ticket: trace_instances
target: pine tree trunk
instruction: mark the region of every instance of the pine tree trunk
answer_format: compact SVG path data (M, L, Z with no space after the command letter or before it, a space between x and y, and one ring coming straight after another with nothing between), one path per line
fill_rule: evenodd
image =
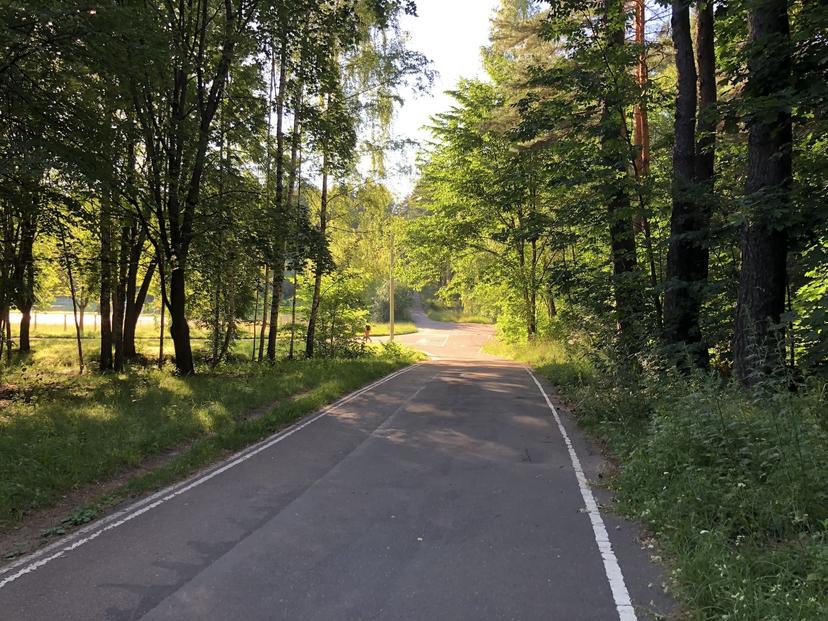
M762 114L748 119L749 130L746 193L749 205L741 241L742 256L733 347L735 373L744 384L754 383L764 374L780 369L785 365L784 329L777 327L784 310L788 237L787 220L792 169L791 153L792 125L790 110L785 102L785 92L791 84L790 34L786 0L759 0L750 6L749 17L751 54L748 61L749 76L745 95L750 98L760 98L764 104Z
M650 142L647 103L640 101L634 108L634 144L638 149L636 154L635 165L636 175L641 179L646 176L649 170ZM646 43L645 38L645 0L635 0L635 41L639 48L636 70L636 80L642 93L646 90L648 81L648 71L645 47Z
M646 26L646 11L645 0L635 0L635 41L639 49L636 70L636 80L643 98L635 105L633 118L634 124L634 145L637 149L634 160L635 175L639 184L639 209L637 227L644 233L644 244L650 275L650 284L653 291L652 296L654 309L659 322L663 321L663 308L658 288L659 284L651 228L646 212L642 189L644 181L649 173L650 153L650 136L647 104L645 99L648 89L648 71L645 34Z

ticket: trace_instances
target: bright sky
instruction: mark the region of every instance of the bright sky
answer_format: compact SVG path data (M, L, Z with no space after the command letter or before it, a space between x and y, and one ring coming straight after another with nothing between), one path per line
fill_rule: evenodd
M403 29L410 33L409 47L426 55L432 62L432 67L438 72L431 94L415 96L411 93L404 94L406 100L402 108L398 110L393 129L396 138L409 138L422 141L429 137L429 133L422 128L430 123L430 116L449 109L453 100L443 92L453 89L459 77L481 77L483 73L480 57L480 48L488 43L490 19L500 0L417 0L418 17L405 16L401 21ZM414 180L414 166L415 150L409 150L402 165L411 165L411 174L391 174L388 183L401 199L410 191Z

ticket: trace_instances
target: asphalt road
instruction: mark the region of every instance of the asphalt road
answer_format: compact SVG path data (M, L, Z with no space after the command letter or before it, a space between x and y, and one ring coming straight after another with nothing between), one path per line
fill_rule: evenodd
M666 610L671 605L660 592L661 570L649 563L636 526L597 508L609 499L606 491L588 486L602 464L600 456L565 417L558 419L540 386L523 366L488 358L480 348L491 335L490 327L439 324L417 316L422 331L399 338L438 358L399 373L186 482L133 505L32 557L0 569L0 619L5 620L321 620L561 620L645 619L649 609Z

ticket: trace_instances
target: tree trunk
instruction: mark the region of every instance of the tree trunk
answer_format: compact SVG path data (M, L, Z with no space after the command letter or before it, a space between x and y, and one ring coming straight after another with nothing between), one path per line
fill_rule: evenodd
M667 284L664 307L664 330L666 341L671 345L686 349L696 366L704 366L707 362L707 352L702 343L699 317L707 275L707 209L697 194L696 179L696 141L697 77L691 32L689 3L685 0L673 0L672 26L678 82L674 130L671 232L667 261Z
M608 90L604 98L601 122L601 143L602 157L607 168L615 171L616 175L606 185L608 222L609 226L616 317L620 341L627 347L637 348L636 327L636 297L637 284L632 277L637 268L635 235L629 196L622 177L627 174L628 154L620 152L619 145L628 144L623 101L621 93ZM607 43L610 48L618 48L625 45L624 6L620 0L605 0L605 18L608 25Z
M230 349L236 329L236 326L234 321L235 313L235 297L231 295L229 302L228 316L226 329L220 352L219 353L219 360L226 360L229 355Z
M73 308L73 315L75 327L77 349L78 353L79 373L83 375L84 367L84 361L82 343L82 325L78 320L78 307L75 282L71 265L71 261L68 250L65 237L65 230L61 229L61 239L63 252L68 279L70 287L70 292ZM6 325L8 331L9 323L7 314L6 319ZM9 343L9 353L10 351L10 341Z
M20 353L26 353L31 351L30 340L31 306L18 309L21 311L21 317L19 329L19 346L18 348Z
M162 369L164 364L164 350L165 328L165 312L169 303L167 295L167 288L164 265L163 256L160 256L158 265L160 285L160 297L161 295L160 311L159 344L158 369Z
M791 58L789 25L786 0L759 0L751 5L749 12L750 38L749 75L745 96L763 101L762 113L748 119L749 132L747 181L745 189L749 204L741 239L742 263L738 291L735 333L733 344L735 373L744 384L754 383L762 375L782 368L785 364L784 329L778 326L784 310L788 237L787 222L792 171L791 151L792 133L791 115L785 93L791 83Z
M647 105L644 101L640 101L634 108L634 144L637 148L635 163L636 174L640 179L646 176L649 170L650 142ZM648 81L648 71L645 46L645 0L635 0L635 42L639 47L636 71L636 80L641 91L645 93Z
M276 346L280 306L282 297L284 276L284 268L285 262L284 251L281 255L277 255L277 259L274 265L274 269L272 281L272 292L270 314L270 326L268 334L267 356L268 360L273 361L276 359Z
M285 144L283 132L283 122L286 92L287 44L286 39L282 44L280 59L279 80L276 101L276 138L275 195L276 239L275 239L270 317L270 326L268 335L267 354L268 360L274 361L276 357L276 345L278 330L278 318L284 277L286 237L288 232L284 182L284 154Z
M127 267L132 232L129 226L122 226L120 240L120 248L118 258L115 287L112 298L113 305L112 314L112 334L114 346L114 354L113 367L116 372L124 371L124 342L123 338L126 301L127 278L128 266Z
M311 308L309 316L306 339L306 358L312 358L314 354L314 348L315 332L319 309L321 293L321 283L324 270L324 266L322 260L323 249L320 249L317 258L314 273L314 287ZM324 155L323 160L322 187L320 205L320 231L323 242L325 237L327 212L328 192L327 155Z
M268 323L267 319L268 299L268 292L270 284L269 279L269 266L266 265L263 286L263 306L261 331L259 338L259 344L258 361L262 362L264 355L264 347L265 333Z
M170 334L173 341L175 353L175 363L178 374L186 376L194 374L194 361L192 353L189 328L186 317L186 299L185 276L184 271L181 266L175 266L169 275L170 299Z
M716 129L718 118L716 105L717 97L713 0L702 0L698 6L696 18L696 48L698 75L698 108L696 142L695 176L700 191L704 193L703 200L709 215L711 208L715 161Z
M131 231L129 255L126 280L126 294L122 340L124 358L128 360L136 357L135 336L137 325L156 266L155 257L149 264L139 287L138 282L138 277L146 239L146 233L138 227L137 223L133 223Z
M256 361L256 343L258 334L257 330L258 320L259 298L261 285L260 278L260 273L257 267L256 292L252 330L252 355L251 360Z
M129 280L127 291L127 303L124 320L123 339L124 357L128 360L137 357L137 352L135 338L138 322L140 318L157 265L157 260L154 258L147 268L140 286L136 292L131 293L130 289Z
M17 306L21 313L19 341L19 352L26 353L31 351L30 338L30 322L31 312L35 299L35 282L33 248L36 232L36 217L31 216L24 219L23 226L24 230L21 234L21 265L22 273L19 283L21 290L18 296Z
M7 363L10 364L12 360L12 338L11 333L10 310L8 306L5 309L4 319L6 350L6 355ZM80 348L80 339L78 341L81 370L81 373L83 369L82 352Z
M99 308L101 323L99 364L100 371L112 371L113 361L112 357L111 300L111 218L110 205L108 199L104 199L101 204L100 221L100 236L101 240L100 253L100 291Z
M715 201L714 190L716 131L718 121L713 0L702 0L697 11L697 33L696 46L698 77L698 107L696 137L695 178L699 203L698 209L702 227L701 236L701 246L698 250L699 258L699 275L702 286L706 286L709 274L710 252L709 244L710 232L710 220ZM705 368L709 363L709 351L702 341L698 350L698 363ZM704 291L700 291L700 306L704 301Z
M650 153L650 134L646 99L648 87L648 70L646 50L646 11L645 0L635 0L635 43L639 47L636 70L636 80L640 90L642 99L635 105L633 118L634 124L634 146L636 150L634 161L635 176L639 184L639 196L640 210L637 225L644 235L644 244L650 275L650 284L653 290L652 296L654 308L659 322L663 321L663 309L658 289L658 276L656 268L655 253L650 224L646 212L641 184L649 173Z
M557 315L557 308L555 300L554 293L551 288L548 288L544 297L546 303L547 311L547 316L550 320L554 319Z

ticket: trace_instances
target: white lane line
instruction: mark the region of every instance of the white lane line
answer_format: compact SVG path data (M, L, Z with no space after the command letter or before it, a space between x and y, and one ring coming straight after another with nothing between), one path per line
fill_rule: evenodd
M397 371L341 398L320 410L317 414L306 420L300 421L285 429L237 453L209 471L163 489L68 536L40 550L20 559L0 569L0 575L11 572L21 566L19 570L0 581L0 589L71 551L95 539L105 532L114 529L231 469L301 430L363 394L417 367L420 362Z
M558 413L541 384L529 368L525 368L537 386L551 411L566 445L579 487L584 502L592 525L594 536L603 560L604 569L609 583L620 621L638 621L617 559L612 549L610 540L606 528L576 452Z

